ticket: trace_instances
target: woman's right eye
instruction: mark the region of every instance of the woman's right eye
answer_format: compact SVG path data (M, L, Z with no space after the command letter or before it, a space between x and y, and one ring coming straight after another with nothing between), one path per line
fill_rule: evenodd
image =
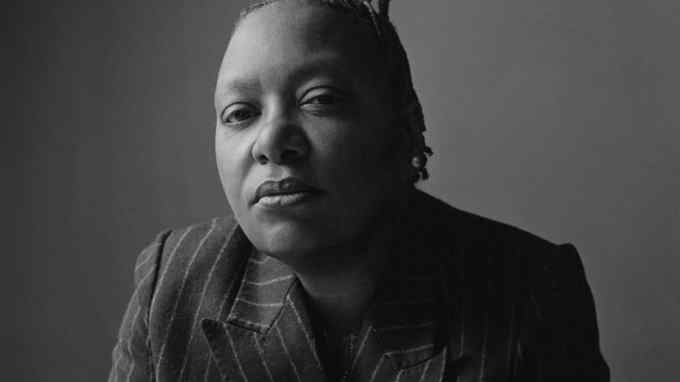
M257 110L251 106L246 104L240 103L231 105L223 111L221 121L225 124L229 124L233 125L245 122L257 116Z

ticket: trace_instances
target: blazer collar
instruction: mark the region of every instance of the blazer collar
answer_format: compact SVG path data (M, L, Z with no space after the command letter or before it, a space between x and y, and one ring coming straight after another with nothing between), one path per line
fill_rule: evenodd
M299 281L290 268L276 259L253 252L248 260L230 311L225 321L203 319L203 329L218 366L224 376L241 376L243 380L271 380L270 377L304 381L326 381L317 347L317 343L308 312L304 292ZM446 324L446 309L442 309L444 297L437 266L431 260L431 256L423 256L423 248L411 240L410 244L398 246L399 251L392 254L387 267L388 271L365 318L354 348L352 365L348 381L375 380L395 380L398 376L401 381L439 381L446 363L446 343L439 342Z
M297 288L298 280L288 266L273 258L254 252L248 260L245 271L242 277L241 284L233 303L231 310L226 320L230 324L255 331L259 334L264 335L268 333L286 305L291 305L290 299L301 300L301 293L290 293ZM302 306L295 309L303 312ZM293 301L301 304L303 301Z
M243 381L278 380L325 381L323 369L316 347L316 342L305 304L304 293L298 279L286 265L276 259L253 252L247 261L239 288L225 321L210 319L203 319L203 330L212 352L214 360L225 380Z

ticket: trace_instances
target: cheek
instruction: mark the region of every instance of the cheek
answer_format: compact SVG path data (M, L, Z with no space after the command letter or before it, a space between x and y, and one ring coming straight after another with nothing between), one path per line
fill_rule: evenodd
M241 195L246 172L248 156L247 144L240 137L228 133L218 126L216 130L215 139L215 152L216 162L220 178L224 191L229 202L233 209L237 209Z
M316 138L319 155L325 165L323 169L323 177L332 178L331 182L336 183L342 182L345 187L361 188L366 192L370 186L380 187L392 181L398 165L395 156L396 147L393 147L392 140L384 129L379 130L373 126L354 125L329 131L327 134Z

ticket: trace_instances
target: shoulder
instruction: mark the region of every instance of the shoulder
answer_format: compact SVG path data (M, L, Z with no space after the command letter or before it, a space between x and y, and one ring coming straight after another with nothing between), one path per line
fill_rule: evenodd
M238 226L233 216L229 215L228 216L218 217L184 226L166 230L166 237L164 243L164 252L174 252L178 251L183 253L203 246L206 242L211 241L217 238L224 238Z
M157 241L160 237L157 254L158 258L156 262L157 272L157 285L165 288L172 287L179 283L183 283L205 276L204 273L210 272L212 266L219 258L232 256L233 250L227 247L239 227L232 215L227 216L218 217L181 227L166 230L157 236Z
M466 271L501 278L534 287L550 286L570 279L583 277L583 268L579 255L572 244L559 245L517 227L458 209L426 193L418 192L417 201L419 220L427 233L425 242L442 256L449 257L448 262L453 268L464 266Z
M202 317L219 317L228 297L235 286L243 261L250 250L251 245L232 216L223 216L181 227L164 230L139 255L135 268L136 287L133 298L135 309L131 316L143 324L144 331L143 336L148 342L149 353L155 357L165 354L184 354L196 327L196 320Z
M148 301L151 338L161 341L153 344L158 345L162 343L168 323L174 321L176 317L192 317L199 309L208 316L218 314L219 304L205 304L206 301L221 301L228 294L237 275L243 260L249 252L250 244L232 216L224 216L165 231L160 235L161 239L156 253L154 281L149 285L150 300ZM187 323L180 320L178 325L182 326Z
M219 259L233 257L234 248L228 248L228 244L234 237L238 227L233 216L223 216L181 227L162 230L155 237L138 255L134 268L135 290L135 299L143 306L148 307L157 294L159 289L172 290L178 290L185 284L194 282L209 273L214 265Z
M418 191L416 198L420 217L424 224L431 227L431 233L430 240L455 240L457 246L468 248L488 249L523 250L534 252L541 252L550 251L557 247L554 243L517 227L456 208L428 194Z
M135 303L141 309L140 313L146 312L155 298L160 285L169 289L175 288L182 283L186 283L189 278L194 279L193 273L201 273L205 271L195 271L206 268L206 264L212 263L224 253L225 244L236 229L237 225L231 216L216 218L176 229L166 229L159 232L151 242L138 254L134 267L134 281L135 287L132 298ZM189 273L190 268L195 270Z

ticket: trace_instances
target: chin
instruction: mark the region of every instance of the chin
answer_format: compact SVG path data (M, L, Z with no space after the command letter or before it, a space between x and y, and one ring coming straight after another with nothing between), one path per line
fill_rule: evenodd
M294 222L279 222L267 224L257 224L256 232L246 233L251 241L258 250L278 259L285 263L294 263L304 259L304 257L324 249L337 240L337 238L320 231L317 225L315 230L311 224L307 224Z

